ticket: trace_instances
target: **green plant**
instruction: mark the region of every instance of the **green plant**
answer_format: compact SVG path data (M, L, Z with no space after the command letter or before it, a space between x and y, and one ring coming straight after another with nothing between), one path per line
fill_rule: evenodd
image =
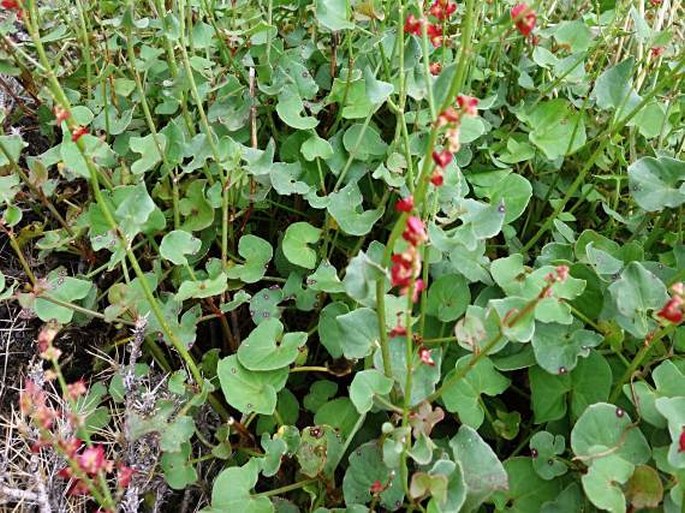
M159 502L151 483L162 474L166 484L212 513L240 508L253 512L342 510L463 511L680 511L685 503L680 483L685 462L683 283L685 276L682 212L685 195L682 47L679 4L612 1L536 5L439 0L429 3L332 0L127 2L88 0L52 5L22 0L1 3L9 16L0 26L3 68L35 95L31 116L50 149L38 153L20 132L0 136L2 229L13 252L0 281L0 295L53 329L63 354L60 329L104 330L109 343L97 345L105 376L87 373L96 422L75 435L94 451L109 440L109 459L120 461L128 481L113 487L104 466L91 474L66 454L79 493L105 511L130 510L140 497ZM39 449L65 457L60 434L27 430L26 437L51 440ZM48 359L67 397L66 362L55 353ZM160 456L137 463L135 449ZM20 104L5 123L17 122Z

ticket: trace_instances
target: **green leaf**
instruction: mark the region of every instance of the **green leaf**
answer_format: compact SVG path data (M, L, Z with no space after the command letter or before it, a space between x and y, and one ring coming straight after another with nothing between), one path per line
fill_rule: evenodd
M181 230L173 230L165 235L161 242L159 250L162 257L170 261L176 265L184 265L189 264L185 255L193 255L197 253L201 246L201 241L185 231Z
M227 290L227 278L226 274L222 272L215 277L196 281L189 280L182 283L179 288L178 292L175 297L177 301L181 302L191 298L204 298L216 296L223 293Z
M334 470L334 466L344 449L344 446L339 433L331 426L327 425L318 425L320 426L309 427L302 430L301 441L296 456L302 472L309 477L316 477L322 474L330 478Z
M76 303L89 295L94 287L92 282L67 276L64 268L60 267L50 272L46 278L45 288L51 297L66 303ZM36 314L42 321L47 322L51 320L55 320L61 324L68 324L72 320L74 313L73 309L59 305L37 296L33 305Z
M254 294L250 302L250 314L254 323L257 325L266 320L272 318L281 318L281 309L278 305L283 299L283 291L278 287L268 287L261 290Z
M563 454L565 450L565 440L563 436L559 435L554 435L546 431L541 431L534 434L530 440L529 444L532 455L532 464L535 471L543 480L551 480L566 473L568 469L565 463L556 459L556 456Z
M570 325L541 323L537 322L532 340L532 344L538 364L544 369L553 374L564 374L575 368L578 357L588 357L591 348L598 346L603 340L602 336L592 331L581 329L582 323L576 321Z
M114 214L120 228L126 236L129 243L138 234L143 231L145 224L147 223L156 207L147 190L144 182L141 182L134 186L121 186L114 189L114 202L118 205Z
M615 454L611 454L595 461L590 467L589 471L581 477L584 490L589 500L600 509L615 513L626 513L626 501L620 485L625 484L632 474L635 467L632 463Z
M345 357L349 359L360 359L370 355L379 342L379 330L378 319L375 311L369 308L358 308L346 314L340 315L337 318L343 337L340 343L342 351Z
M369 66L367 66L363 73L367 97L371 104L377 109L386 101L393 92L394 88L391 83L380 81L376 79L373 72Z
M628 174L631 194L639 206L646 211L660 211L668 207L675 208L685 203L685 187L683 183L685 179L685 162L664 156L659 158L649 157L644 157L635 162L628 167Z
M504 466L508 476L509 490L503 494L507 507L499 511L510 513L529 513L538 510L541 504L553 499L559 494L561 487L561 482L557 480L543 480L536 473L533 466L534 462L530 458L516 457L505 461Z
M185 442L182 446L181 451L177 452L166 452L161 455L160 464L164 473L164 477L171 488L177 490L181 490L196 482L198 478L197 473L193 465L190 464L188 460L191 452L191 445Z
M554 501L545 502L542 506L541 513L576 513L582 510L582 500L579 486L574 481L564 489Z
M195 431L195 422L191 417L185 415L176 418L174 421L168 424L161 429L160 446L161 450L167 452L176 452L181 451L182 444L189 442Z
M532 187L530 183L527 179L520 175L511 173L507 175L504 179L496 183L493 187L488 190L488 196L492 204L498 205L503 204L505 209L504 223L508 224L519 218L525 210L532 196Z
M464 507L464 511L472 511L498 491L507 491L509 487L509 480L506 470L491 448L480 436L476 430L466 425L462 425L457 434L450 440L449 444L455 459L465 471L464 475L467 487L467 497Z
M327 209L345 234L356 236L362 236L368 234L371 230L374 224L380 219L384 212L383 208L368 210L364 211L362 207L363 197L357 183L351 182L338 192L330 194L330 203Z
M540 423L560 419L566 414L567 405L566 394L571 393L571 410L574 418L578 418L589 405L607 400L611 389L612 381L612 374L611 369L605 358L594 350L588 357L578 361L578 365L570 374L554 375L536 366L528 370L532 393L532 404L536 423Z
M223 393L228 403L235 408L244 413L260 413L266 415L272 415L276 407L277 401L277 392L283 388L288 378L288 369L284 368L274 371L267 372L249 371L240 364L236 355L232 355L219 361L217 371Z
M356 373L350 386L349 396L359 413L364 414L370 411L373 405L374 395L383 396L389 393L393 386L393 380L385 376L380 372L374 369L361 371Z
M619 457L633 464L643 464L651 457L651 450L645 438L639 429L633 425L629 416L624 410L608 403L596 403L587 408L575 425L571 433L571 447L576 456L583 459L586 464L593 465L607 456L596 456L598 447L602 447L606 450L611 450L611 454Z
M20 179L18 174L10 174L6 176L0 176L0 201L10 203L21 189L19 185L20 183ZM5 155L0 153L3 157Z
M568 47L572 53L582 52L588 49L593 38L591 32L586 23L581 20L574 20L572 21L564 21L558 24L554 30L554 37L559 45L564 45Z
M343 135L343 144L346 151L353 157L358 160L366 161L376 157L385 156L388 146L374 127L358 123L348 128Z
M241 467L231 467L223 470L216 478L213 485L212 492L210 513L218 513L222 511L232 511L239 510L243 513L273 513L275 508L268 497L255 497L250 493L257 483L259 471L261 470L261 463L259 459L253 458Z
M546 157L551 160L573 153L585 144L586 138L585 124L581 113L574 110L567 100L561 99L539 102L532 110L525 115L525 120L532 129L529 135L530 141L543 151Z
M355 426L360 416L357 411L351 400L346 397L339 397L328 402L320 407L317 411L314 417L314 422L318 425L327 425L335 428L336 432L344 437L348 437L352 435Z
M682 435L685 425L685 397L681 396L668 398L664 397L656 399L656 409L668 420L668 426L672 441L669 447L668 454L668 463L679 470L685 468L685 451L681 451L680 436Z
M345 275L343 279L343 283L345 291L351 298L365 306L375 306L376 300L376 288L375 281L385 275L384 268L380 265L385 247L377 241L373 241L369 246L366 252L360 250L358 254L351 259L345 271ZM389 280L387 284L385 290L389 290Z
M303 102L297 91L290 87L281 92L279 96L278 102L276 106L276 111L281 120L289 126L301 130L306 130L311 129L317 126L319 122L316 118L302 115L304 108Z
M318 325L318 330L319 338L322 344L333 358L340 358L343 354L342 345L341 343L345 337L342 326L338 321L336 317L349 313L349 308L345 303L339 302L334 302L327 305L322 310L319 316Z
M448 322L453 321L461 317L465 312L471 300L470 290L464 277L459 274L448 274L441 276L432 283L428 291L427 308L425 312L436 317L443 322Z
M167 140L165 135L161 133L157 133L155 142L155 134L150 134L144 137L131 137L129 140L130 149L135 152L141 154L141 157L131 165L131 172L136 175L141 175L155 167L158 163L162 161L162 154L166 149Z
M337 32L341 30L352 29L355 25L350 21L351 9L349 4L349 0L316 0L315 9L315 15L316 19L321 26L333 32Z
M597 79L591 94L591 98L595 100L598 107L605 110L616 110L619 119L630 113L641 100L640 96L636 93L632 86L632 79L635 60L633 57L629 58L604 71Z
M180 212L185 218L181 228L190 232L201 230L211 225L214 220L214 209L205 198L205 181L194 179L190 184L186 192L186 196L179 201L179 208Z
M349 458L349 464L343 480L343 491L345 502L349 504L368 504L373 498L370 489L377 480L386 487L380 494L379 505L388 510L395 511L403 504L404 494L399 472L391 472L383 462L380 444L375 440L362 445L352 452Z
M263 239L254 235L249 234L241 237L238 246L238 254L245 259L245 263L236 265L228 270L227 277L231 279L239 279L245 283L255 283L261 280L265 274L268 263L273 256L273 250L270 244Z
M316 243L321 236L322 230L313 226L306 222L298 222L288 226L285 233L283 241L283 252L288 261L294 264L307 269L313 269L316 265L317 253L307 245Z
M28 147L28 143L25 142L20 135L2 135L0 138L0 144L2 144L13 162L18 163L21 153L24 148ZM0 185L0 200L7 200L7 198L4 191L6 191L3 181L13 182L16 178L17 182L13 185L18 185L19 176L15 175L1 176ZM10 162L4 152L0 152L0 167L7 166ZM11 176L15 177L10 179Z
M303 402L304 407L312 413L316 413L318 409L328 402L338 392L338 386L335 382L327 380L318 380L313 383L310 388L308 394L304 397Z
M258 325L240 345L237 354L239 362L247 369L253 371L271 371L280 369L288 366L295 361L302 346L307 342L307 332L294 332L283 335L284 327L278 319L270 318Z
M306 283L309 289L320 292L335 293L344 292L344 285L338 277L336 268L327 260L322 260L314 273L313 273L306 278Z
M330 143L324 139L320 138L316 133L302 144L300 150L306 161L314 161L317 157L325 160L333 156L334 151Z
M499 395L508 388L510 381L495 369L490 359L486 357L478 361L464 377L447 387L442 394L442 399L448 411L457 412L462 423L476 429L480 427L484 419L481 394L493 396ZM455 369L446 375L445 381L449 381L454 374L463 372L468 368L473 357L472 355L466 355L459 359L455 365Z
M608 294L605 295L605 302L601 317L614 319L621 327L636 337L643 338L657 325L649 313L660 308L669 300L665 285L653 274L637 261L629 263L624 269L620 278L613 283L607 288Z

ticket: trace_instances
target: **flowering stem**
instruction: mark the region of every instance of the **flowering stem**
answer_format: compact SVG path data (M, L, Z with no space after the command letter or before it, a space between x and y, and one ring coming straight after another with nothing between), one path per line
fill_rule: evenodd
M98 179L98 170L91 156L87 153L85 144L82 139L77 139L76 144L85 162L90 174L91 185L96 201L100 208L106 221L118 238L134 271L140 282L141 287L153 313L165 337L176 350L188 368L198 386L204 388L205 384L202 374L185 344L178 337L169 325L159 304L150 287L135 255L113 216L109 206L101 192ZM34 22L37 18L37 14L34 2L30 2L30 16L26 16L26 27L33 41L41 63L48 77L50 90L55 98L63 108L69 110L70 103L55 75L42 43L38 28ZM209 400L216 411L224 418L228 418L228 413L218 400L210 395ZM73 123L73 119L68 121Z

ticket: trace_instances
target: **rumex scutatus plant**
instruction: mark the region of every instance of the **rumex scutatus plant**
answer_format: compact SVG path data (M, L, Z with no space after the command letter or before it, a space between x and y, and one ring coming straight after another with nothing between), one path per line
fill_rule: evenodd
M2 404L8 435L32 453L29 476L53 475L47 487L0 472L0 503L51 510L160 511L181 504L181 510L273 512L379 511L482 512L682 510L685 461L685 373L683 205L685 198L682 7L679 2L464 2L227 0L37 2L2 1L1 68L22 90L6 111L0 143L0 229L4 237L0 297L32 323L36 342L17 376L18 411ZM22 469L15 458L1 469Z

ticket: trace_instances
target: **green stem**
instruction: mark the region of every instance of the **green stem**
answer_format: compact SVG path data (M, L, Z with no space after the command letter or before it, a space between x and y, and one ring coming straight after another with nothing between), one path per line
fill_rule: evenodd
M648 341L646 341L642 348L636 354L628 367L614 388L608 401L614 404L622 392L623 385L630 382L634 374L641 365L645 359L650 353L659 340L675 331L677 327L674 323L662 328Z

